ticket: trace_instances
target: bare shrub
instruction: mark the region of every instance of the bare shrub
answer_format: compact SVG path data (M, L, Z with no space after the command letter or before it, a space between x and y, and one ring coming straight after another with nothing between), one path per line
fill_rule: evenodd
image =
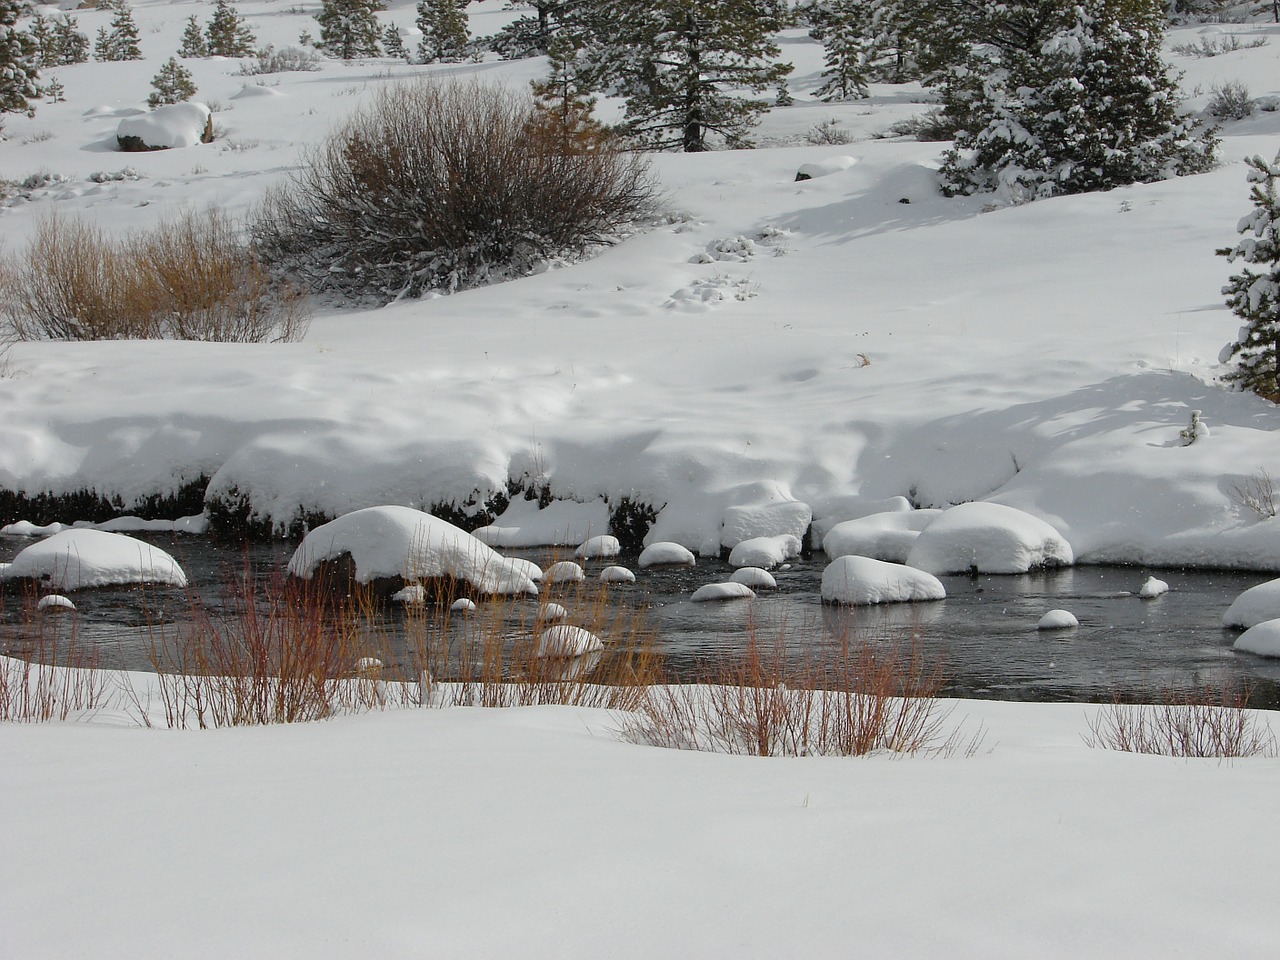
M950 117L940 107L893 122L887 130L888 136L908 136L922 142L942 142L954 139L957 130L956 121Z
M18 339L93 340L127 338L167 338L245 342L298 339L305 331L307 318L300 295L287 285L273 283L225 214L212 208L203 213L187 212L151 231L113 240L91 221L54 214L41 221L26 252L8 257L0 266L0 309Z
M277 49L272 44L258 50L255 61L241 63L238 73L243 76L265 75L286 72L308 72L319 71L322 58L313 51L304 48L288 46Z
M76 615L59 611L48 613L38 610L38 594L29 591L22 596L17 640L9 644L7 654L0 654L0 721L19 722L65 721L74 713L100 706L106 693L106 674L99 670L96 651L78 642ZM0 611L5 598L0 594Z
M853 137L848 131L841 128L835 118L829 118L816 124L807 131L804 138L807 143L815 145L845 145L853 142Z
M1163 691L1156 704L1148 705L1114 702L1103 707L1090 722L1091 733L1084 741L1091 747L1138 753L1188 758L1235 758L1275 755L1277 743L1269 725L1248 709L1249 691L1227 682L1218 686L1208 685L1189 691Z
M1179 55L1200 58L1210 58L1229 53L1247 49L1255 49L1268 45L1269 37L1261 36L1243 42L1238 34L1228 34L1219 36L1201 37L1194 43L1173 44L1170 48L1171 52Z
M1239 81L1232 80L1212 87L1206 110L1214 118L1226 121L1239 120L1251 116L1255 110L1255 105L1245 84Z
M1267 519L1277 515L1273 480L1265 469L1260 469L1257 473L1245 477L1231 486L1232 497L1236 502L1257 514L1261 519Z
M601 243L642 212L653 194L643 159L607 143L590 150L572 150L564 138L543 136L532 98L476 82L443 83L422 80L383 86L370 106L359 111L312 153L290 180L267 196L253 231L263 256L313 289L384 302L433 290L451 291L525 273L547 259L581 254L589 245Z

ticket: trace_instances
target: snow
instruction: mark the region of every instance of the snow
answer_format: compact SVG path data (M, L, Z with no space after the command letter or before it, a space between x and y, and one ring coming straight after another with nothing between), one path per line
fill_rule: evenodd
M1145 599L1151 599L1160 596L1169 591L1169 585L1166 581L1150 576L1142 585L1137 593L1139 597Z
M37 604L37 611L51 611L56 612L62 610L67 610L74 611L76 608L73 601L66 597L58 594L49 594L41 597Z
M926 525L909 550L906 560L908 565L936 574L958 573L975 570L981 573L1009 574L1024 573L1036 567L1072 565L1074 557L1072 548L1050 524L1024 512L1001 504L974 502L959 505L948 509Z
M603 649L603 644L599 637L580 627L564 624L557 624L541 632L537 654L541 658L572 658Z
M754 591L747 585L737 582L729 582L707 584L696 589L690 597L691 601L696 603L709 602L719 602L743 599L753 599L755 595Z
M553 562L544 572L544 582L550 584L558 581L563 582L577 582L585 580L585 573L581 565L573 561L566 561Z
M468 598L459 598L452 603L450 607L450 611L456 613L468 614L476 612L477 608L477 604Z
M1232 601L1225 612L1222 619L1223 626L1227 628L1250 628L1262 622L1280 617L1280 579L1274 579L1247 589Z
M746 566L735 570L730 578L730 582L744 584L753 590L770 589L777 589L777 581L770 572L760 567Z
M569 615L568 610L562 605L552 602L548 602L542 604L539 608L539 617L542 621L550 623L567 619Z
M646 567L671 565L682 566L696 566L696 558L692 552L680 544L669 542L657 542L645 547L638 559L638 564L642 569Z
M394 602L403 603L407 605L417 605L424 604L426 596L425 589L421 584L414 583L408 585L392 594L390 599Z
M211 115L210 107L202 103L190 101L158 107L148 114L121 119L117 128L117 138L136 137L149 147L166 149L192 147L200 143Z
M819 178L847 170L858 162L857 158L845 155L831 157L818 161L808 162L800 165L797 171L797 180Z
M569 501L555 501L543 508L536 501L517 496L493 523L474 530L474 536L493 547L576 546L597 535L603 535L609 524L607 506L602 502L580 503Z
M68 591L134 583L153 583L185 587L188 579L174 558L164 551L140 540L119 534L87 529L72 529L63 531L23 549L0 575L7 579L35 579L59 590Z
M823 571L821 589L823 602L851 605L865 605L936 600L945 599L946 593L943 584L931 574L898 564L861 556L842 556L832 561Z
M1270 619L1256 624L1243 632L1233 644L1233 649L1267 657L1280 657L1280 619Z
M1039 630L1048 631L1073 629L1079 626L1078 618L1069 611L1062 609L1055 609L1047 612L1042 616L1037 625Z
M632 583L636 581L636 577L635 573L625 567L614 565L605 567L601 571L599 577L600 582L605 583Z
M780 534L782 535L755 537L741 541L730 552L728 560L731 565L737 567L753 566L767 568L776 567L800 555L801 549L801 540L793 534Z
M609 558L618 556L621 552L621 545L617 538L611 535L600 535L589 539L580 545L575 552L575 558L582 559Z
M310 580L321 563L349 553L355 563L357 580L364 584L378 578L400 577L410 580L451 576L486 594L537 594L537 586L520 569L463 530L443 520L412 508L396 506L377 506L355 511L312 529L299 544L288 565L289 574Z
M841 522L831 527L822 540L822 548L829 558L851 555L865 556L895 563L905 563L917 536L943 512L935 509L924 509L907 512L898 511L877 513L866 517Z

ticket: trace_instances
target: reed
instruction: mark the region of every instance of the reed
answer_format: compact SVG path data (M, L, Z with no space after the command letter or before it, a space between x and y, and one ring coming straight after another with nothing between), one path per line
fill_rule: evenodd
M1102 707L1089 723L1090 733L1084 740L1091 747L1128 752L1187 758L1220 758L1224 759L1277 755L1277 740L1268 723L1249 708L1250 689L1227 679L1217 683L1206 683L1188 690L1163 689L1152 704L1127 703L1116 700Z
M8 646L7 655L0 655L0 721L31 722L65 720L75 714L101 707L107 692L107 674L99 669L97 648L79 642L77 617L74 612L38 610L39 594L33 589L26 589L18 599L20 631L18 640ZM6 604L15 602L0 590L0 617Z

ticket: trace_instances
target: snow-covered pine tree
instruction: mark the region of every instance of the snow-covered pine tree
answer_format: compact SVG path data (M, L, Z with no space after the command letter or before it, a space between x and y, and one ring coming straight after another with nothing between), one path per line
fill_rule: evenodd
M417 50L419 62L456 61L465 58L469 39L468 22L460 0L420 0L416 7L417 14L416 25L423 35Z
M170 57L152 80L154 91L148 96L148 105L153 108L163 105L172 104L188 100L196 94L196 88L191 72L174 57Z
M829 101L840 101L865 98L868 94L869 68L875 54L876 46L870 18L872 12L869 0L831 0L813 8L809 14L815 27L811 34L823 43L825 54L824 84L815 91L816 96Z
M54 28L58 54L58 64L67 65L85 62L89 57L90 42L87 36L78 30L78 23L72 15L64 14L54 22Z
M115 13L109 30L100 29L95 47L95 58L102 61L117 61L142 59L139 43L139 33L138 28L132 17L131 10L125 0L116 0L109 6Z
M383 6L381 0L323 0L320 12L315 17L320 26L320 38L316 44L317 48L340 59L347 60L363 57L377 57L380 52L378 23L375 15Z
M1029 4L1001 3L985 25L997 36L1013 38L1002 48L976 43L943 83L943 105L960 127L954 146L946 155L941 173L944 192L952 194L1002 189L1017 200L1096 190L1202 171L1212 166L1217 142L1211 132L1198 131L1196 122L1181 115L1179 86L1161 56L1163 17L1158 0L1042 0Z
M583 74L578 47L568 35L560 34L551 41L548 53L550 72L545 79L531 83L543 132L574 152L587 151L598 148L608 137L608 130L591 116L598 99L590 94L590 85Z
M39 69L57 64L56 38L53 28L49 20L40 13L36 13L32 18L31 23L27 30L27 34L31 42L34 62Z
M780 51L771 34L778 21L771 7L754 0L663 0L642 4L624 0L600 0L594 13L597 25L591 57L602 78L612 79L626 100L625 129L640 142L654 149L678 148L690 153L708 149L716 139L730 147L748 145L747 134L769 102L740 96L738 90L759 93L780 83L794 68L777 60Z
M402 59L407 61L411 58L409 52L404 45L400 29L396 24L392 23L387 25L382 35L382 44L384 55L390 58Z
M205 37L208 55L213 56L236 57L251 56L255 51L256 37L229 0L216 0L214 12L206 28Z
M209 50L205 35L195 14L188 17L181 41L179 52L179 56L186 58L203 58L209 56Z
M1270 164L1259 155L1248 159L1250 196L1254 209L1238 222L1237 232L1243 237L1234 246L1220 249L1216 252L1230 261L1259 266L1261 271L1244 266L1222 290L1232 311L1244 322L1236 341L1226 346L1219 358L1220 362L1235 361L1235 369L1223 377L1274 402L1280 402L1280 198L1277 193L1277 182L1280 177L1280 153Z
M482 39L481 43L493 50L505 59L523 59L548 53L552 40L567 28L579 10L591 5L594 0L532 0L525 2L510 0L507 6L511 8L532 8L532 13L516 18L496 34Z
M18 0L0 0L0 113L9 112L30 114L35 111L31 101L39 97L38 70L32 43L29 37L17 28L17 23L22 13L22 3Z

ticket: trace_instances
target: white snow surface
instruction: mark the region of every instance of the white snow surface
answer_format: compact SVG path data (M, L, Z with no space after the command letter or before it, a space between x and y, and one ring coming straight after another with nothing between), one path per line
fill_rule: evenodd
M830 559L850 555L866 556L894 563L905 563L917 536L943 512L935 509L923 509L906 512L902 511L882 512L865 517L841 522L833 526L822 539L822 548Z
M906 558L906 564L936 574L960 573L974 569L981 573L1004 574L1024 573L1031 569L1048 565L1070 566L1074 558L1071 546L1049 523L1016 509L997 503L973 502L951 507L927 524L911 546Z
M801 549L801 540L793 534L781 534L774 536L755 537L740 542L730 551L728 562L735 567L753 566L768 569L776 567L800 555Z
M185 587L188 580L176 560L162 549L125 535L89 529L72 529L63 531L24 548L4 570L0 570L0 578L39 580L56 589L67 591L136 583L154 583Z
M190 101L160 106L144 115L126 117L120 121L117 130L117 137L136 137L149 147L166 149L192 147L200 143L211 114L210 108L203 103Z
M708 602L719 602L743 599L751 599L755 597L755 593L750 587L743 583L730 581L720 583L706 584L696 589L690 597L691 602L699 603Z
M821 586L822 599L826 602L848 605L868 605L945 599L946 593L943 584L931 574L903 565L862 556L842 556L829 563L823 572Z
M469 534L447 521L408 507L389 505L359 509L309 531L287 565L289 574L310 580L321 563L350 553L356 567L356 578L363 583L379 578L399 576L411 580L449 576L468 583L481 592L501 595L538 593L536 584L521 569Z
M1243 632L1233 644L1233 649L1268 657L1280 657L1280 619L1272 619L1256 624Z
M1222 622L1224 627L1233 628L1250 628L1264 621L1280 618L1280 577L1247 589L1234 599L1223 614Z

